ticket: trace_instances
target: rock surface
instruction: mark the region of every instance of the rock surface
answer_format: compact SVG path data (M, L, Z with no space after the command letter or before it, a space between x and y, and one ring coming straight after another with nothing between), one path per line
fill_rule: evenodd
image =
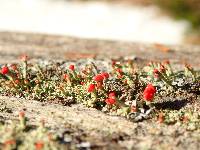
M25 53L30 56L34 58L57 59L65 59L63 60L71 59L88 58L92 58L96 57L99 58L103 58L123 57L128 56L126 57L136 56L143 59L154 60L158 60L169 59L175 63L189 63L198 67L199 65L199 61L198 57L200 54L200 46L193 46L189 45L175 46L176 45L166 47L162 45L158 44L148 44L134 43L115 41L106 41L90 39L81 39L72 37L58 36L54 36L38 34L21 33L5 32L0 32L0 47L1 63L6 62L14 61L20 54Z
M0 97L0 120L12 120L17 118L17 112L22 109L26 110L26 113L32 124L37 124L39 119L44 118L47 124L47 126L59 132L62 132L66 130L73 130L74 134L77 132L83 140L91 143L91 147L99 149L176 149L198 149L200 145L199 131L190 132L179 126L175 125L168 126L163 124L162 126L156 122L151 122L147 121L136 123L131 122L124 118L107 115L95 109L87 108L81 105L64 106L56 104L50 104L26 100L20 100L16 98ZM25 53L35 59L75 60L82 58L97 58L101 59L105 58L130 57L137 57L137 59L142 60L140 63L145 63L149 60L159 60L168 59L178 67L183 66L183 63L190 63L196 68L200 68L200 63L199 59L200 53L200 47L187 45L183 46L165 46L157 44L146 44L130 43L111 41L103 41L87 39L80 39L72 37L53 36L23 33L0 32L0 64L5 63L16 62L19 55Z

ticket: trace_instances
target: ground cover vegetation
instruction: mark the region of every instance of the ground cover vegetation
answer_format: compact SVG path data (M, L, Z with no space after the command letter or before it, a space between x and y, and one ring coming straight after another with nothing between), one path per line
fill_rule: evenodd
M86 62L81 65L75 62L57 62L49 61L31 62L26 55L20 56L20 62L15 64L5 64L1 66L0 81L0 94L6 96L12 96L21 98L25 100L30 99L41 101L54 102L69 106L75 103L80 103L88 107L92 107L111 115L115 115L125 117L130 120L136 122L150 119L160 123L168 124L168 125L177 123L180 124L190 131L199 130L200 124L200 114L198 108L186 107L187 103L194 103L199 100L200 88L200 71L193 69L191 65L186 64L183 70L174 70L170 62L166 60L162 62L153 61L142 67L138 67L134 60L130 59L108 60L110 61L98 60L83 60ZM57 148L62 140L56 135L49 139L49 134L48 129L44 127L44 123L41 123L40 127L34 129L27 126L25 112L19 112L19 125L3 124L0 127L0 131L4 136L0 137L0 146L11 149L26 147L26 141L30 142L33 149L43 149L52 147ZM33 138L26 138L26 140L22 140L27 134L31 134Z

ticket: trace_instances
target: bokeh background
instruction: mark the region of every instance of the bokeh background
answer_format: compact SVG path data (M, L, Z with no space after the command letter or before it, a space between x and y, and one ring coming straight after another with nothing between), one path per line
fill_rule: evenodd
M200 44L200 0L78 0L80 1L74 0L0 0L0 31L29 32L72 36L84 38L91 38L111 40L134 41L132 42L152 43L175 44Z

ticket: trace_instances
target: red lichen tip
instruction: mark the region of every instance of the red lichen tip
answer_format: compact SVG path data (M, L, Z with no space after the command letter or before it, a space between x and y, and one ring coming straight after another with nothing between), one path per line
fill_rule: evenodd
M27 61L28 60L28 56L24 54L20 56L20 60L23 61Z
M104 78L104 79L108 79L109 77L109 73L105 72L101 73L101 76L105 77Z
M12 64L10 67L13 69L11 70L18 70L18 69L16 64Z
M158 116L158 121L159 123L163 123L164 121L164 115L161 111Z
M41 141L39 141L35 143L35 148L36 150L40 150L43 149L44 145L45 144Z
M97 75L92 79L97 82L102 82L104 79L104 77L100 74Z
M158 78L159 76L159 70L158 69L154 69L153 72L155 78Z
M70 78L69 77L69 75L67 74L63 74L63 78L66 79Z
M109 94L109 98L115 98L116 95L115 92L110 92Z
M115 104L116 103L116 99L110 98L109 98L105 100L106 104L111 105Z
M7 74L9 72L9 68L7 66L3 66L5 67L2 67L1 72L3 75Z
M161 65L159 69L161 71L159 72L163 72L162 73L166 71L166 69L164 65Z
M123 73L122 69L121 68L117 68L116 71L121 74Z
M151 84L148 84L143 93L143 98L147 101L152 101L156 92L156 91L155 87Z
M87 90L89 93L93 92L95 89L95 84L90 84Z
M75 66L74 65L70 65L69 68L72 72L73 71L75 70Z
M4 142L4 145L8 146L6 145L12 145L16 144L16 141L13 139L9 140L8 140Z
M24 118L25 114L25 112L24 111L20 111L19 113L19 117L22 118Z
M19 84L21 82L17 79L13 82L15 82L15 84Z
M159 72L159 70L158 69L154 69L153 72L154 74L158 74Z
M169 65L170 63L170 61L169 60L165 60L163 63L166 65Z
M148 91L153 92L151 93L156 93L156 89L152 84L148 84L145 90Z

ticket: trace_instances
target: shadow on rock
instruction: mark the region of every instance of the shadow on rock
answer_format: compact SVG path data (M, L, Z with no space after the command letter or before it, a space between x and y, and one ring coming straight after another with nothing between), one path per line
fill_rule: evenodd
M164 109L175 110L179 110L185 106L187 105L188 101L189 100L183 99L182 100L168 101L163 102L159 103L155 103L156 110L157 109Z

